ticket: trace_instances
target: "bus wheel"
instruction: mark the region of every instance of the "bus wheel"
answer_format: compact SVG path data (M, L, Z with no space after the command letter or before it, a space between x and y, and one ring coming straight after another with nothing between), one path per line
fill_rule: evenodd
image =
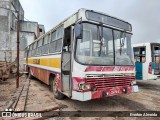
M31 71L29 69L28 78L30 79L32 79L35 78L31 75Z
M55 98L59 100L61 100L65 97L64 96L61 92L58 91L58 82L56 78L55 78L51 80L51 89L53 93Z

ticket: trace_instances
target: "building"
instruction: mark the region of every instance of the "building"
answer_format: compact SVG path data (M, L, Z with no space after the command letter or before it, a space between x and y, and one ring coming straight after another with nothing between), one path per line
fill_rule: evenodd
M20 65L22 66L23 61L24 49L25 47L31 43L36 39L45 33L44 25L38 24L38 22L26 21L25 22L24 15L24 11L19 1L20 0L0 0L0 61L13 61L16 59L17 41L17 13L13 11L19 11L20 17ZM7 10L8 9L10 10Z

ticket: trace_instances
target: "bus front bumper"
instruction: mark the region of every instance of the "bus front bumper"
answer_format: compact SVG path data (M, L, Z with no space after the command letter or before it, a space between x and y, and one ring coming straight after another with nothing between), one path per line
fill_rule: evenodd
M124 87L115 87L110 89L106 89L97 91L90 91L84 92L72 91L72 99L82 101L86 101L94 99L102 98L116 95L127 94L134 92L138 92L139 90L138 86L136 85L132 86Z

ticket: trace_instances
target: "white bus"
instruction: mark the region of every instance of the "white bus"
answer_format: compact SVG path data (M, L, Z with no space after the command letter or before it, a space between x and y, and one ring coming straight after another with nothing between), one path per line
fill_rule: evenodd
M29 73L30 78L33 76L37 78L47 84L53 92L55 97L58 99L62 99L64 95L70 98L75 100L84 101L116 95L122 94L126 94L138 91L138 87L135 83L135 70L132 51L131 44L132 29L131 24L125 21L103 13L97 12L92 10L80 9L75 13L48 32L26 48L25 57L24 70Z
M158 79L160 76L160 43L140 43L142 44L137 44L133 45L134 54L136 70L136 79L139 80L149 80Z

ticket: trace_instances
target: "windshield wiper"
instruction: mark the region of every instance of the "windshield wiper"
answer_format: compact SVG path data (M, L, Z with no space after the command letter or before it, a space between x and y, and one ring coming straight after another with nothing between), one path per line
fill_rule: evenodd
M122 53L122 47L123 49L125 42L124 44L125 40L125 34L123 38L123 36L124 32L121 32L120 39L120 56Z
M102 22L100 28L101 26L101 32L99 28L99 33L100 43L100 47L99 56L101 56L102 49L103 43L102 38L103 40L103 23Z

